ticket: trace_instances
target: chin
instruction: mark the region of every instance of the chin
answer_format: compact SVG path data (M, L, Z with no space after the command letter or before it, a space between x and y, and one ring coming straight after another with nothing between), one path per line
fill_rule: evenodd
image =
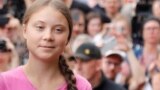
M55 55L48 53L42 53L44 54L39 54L37 57L42 60L48 60L46 61L50 60L48 61L53 60L59 55Z

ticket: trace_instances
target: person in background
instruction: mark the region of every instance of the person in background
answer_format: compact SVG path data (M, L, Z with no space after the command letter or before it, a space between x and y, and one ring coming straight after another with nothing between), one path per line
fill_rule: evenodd
M125 16L131 23L132 18L136 15L135 11L137 3L138 3L138 0L122 0L122 4L121 11L120 11L123 16Z
M152 12L153 16L154 16L160 19L160 10L159 12L160 6L160 1L158 0L154 0L152 6Z
M4 36L10 39L10 41L14 44L15 48L18 53L18 55L20 59L20 64L24 64L24 62L25 58L29 58L25 56L27 55L26 54L27 52L26 47L24 43L25 43L25 41L22 34L22 30L21 30L22 28L19 20L9 13L7 12L6 12L2 14L1 12L0 17L0 36Z
M122 16L120 13L121 6L122 4L121 0L104 0L104 2L103 6L104 4L105 13L112 21L115 17L119 16Z
M69 10L76 9L80 10L85 14L89 13L92 9L87 5L83 3L78 1L79 0L61 0L71 9Z
M123 51L117 50L108 50L110 51L106 51L106 53L105 53L103 58L102 59L102 71L107 78L115 82L117 75L120 73L121 69L121 64L122 64L124 60L125 54Z
M84 43L80 45L76 51L74 55L77 61L76 60L75 69L75 73L77 73L83 76L84 77L91 83L93 90L126 90L124 89L120 86L116 84L110 80L108 79L102 74L101 69L101 58L102 56L99 48L92 43Z
M91 12L87 14L86 19L86 33L92 37L94 37L99 33L102 31L102 22L100 14L97 12Z
M81 34L77 36L73 41L73 42L71 46L73 52L75 53L75 52L80 45L86 42L93 42L92 37L91 37L87 34Z
M152 76L151 82L152 84L153 90L160 90L160 73L156 73L156 74Z
M132 45L132 41L130 36L131 34L131 28L130 24L126 18L116 17L111 23L107 23L104 25L102 26L104 26L102 32L99 34L94 38L94 42L95 42L97 46L101 47L101 50L103 54L108 50L114 49L115 48L119 48L120 50L119 46L121 47L125 47L124 43L125 44L126 42L128 46L128 43L131 47Z
M124 17L123 18L121 17L117 17L113 20L112 25L113 23L113 29L110 30L110 34L116 38L118 44L119 42L119 44L122 43L127 42L132 45L131 32L131 23L128 21L129 20Z
M4 72L11 69L16 68L19 64L19 60L18 53L17 53L13 44L7 37L4 37L0 36L0 72Z
M0 76L0 90L54 90L91 90L91 86L88 81L79 75L75 74L71 71L66 63L66 61L62 54L63 54L64 51L67 44L68 44L71 37L72 27L72 23L71 16L69 10L65 4L62 1L58 0L36 0L27 10L24 16L23 21L23 35L26 41L27 47L29 51L29 55L28 62L24 65L10 71L2 73Z
M151 17L149 17L145 20L144 21L142 27L142 32L143 42L143 46L138 48L134 48L134 51L136 56L144 70L147 72L147 70L152 62L153 62L158 59L159 49L158 45L159 47L160 35L159 37L160 32L160 20L158 18L150 16Z
M94 42L92 40L92 36L91 38L88 34L79 34L73 41L73 42L68 44L66 48L64 53L65 55L68 60L67 61L69 62L67 62L72 69L74 69L75 64L76 60L75 59L74 54L79 46L84 43L89 42Z
M72 39L74 39L78 36L77 35L81 34L85 32L85 14L81 11L77 9L73 9L72 11L71 9L71 15L73 23L73 28L72 35Z

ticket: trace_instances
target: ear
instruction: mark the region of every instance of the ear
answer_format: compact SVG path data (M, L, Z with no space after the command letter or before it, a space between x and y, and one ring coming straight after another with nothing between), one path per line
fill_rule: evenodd
M23 36L26 40L27 35L26 37L26 24L23 24L22 27Z

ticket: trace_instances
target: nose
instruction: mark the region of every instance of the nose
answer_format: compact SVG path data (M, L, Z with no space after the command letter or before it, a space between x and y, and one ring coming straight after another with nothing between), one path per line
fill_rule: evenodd
M114 70L115 66L114 64L111 64L110 67L111 70Z
M46 29L43 36L43 40L48 41L53 41L54 39L54 34L51 29L47 29L47 31Z
M79 25L77 23L75 26L74 24L73 30L76 32L80 31L79 30Z

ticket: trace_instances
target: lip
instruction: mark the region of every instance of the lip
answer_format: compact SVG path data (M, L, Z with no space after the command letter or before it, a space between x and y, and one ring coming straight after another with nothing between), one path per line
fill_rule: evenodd
M47 48L56 48L53 46L40 46L38 47Z

